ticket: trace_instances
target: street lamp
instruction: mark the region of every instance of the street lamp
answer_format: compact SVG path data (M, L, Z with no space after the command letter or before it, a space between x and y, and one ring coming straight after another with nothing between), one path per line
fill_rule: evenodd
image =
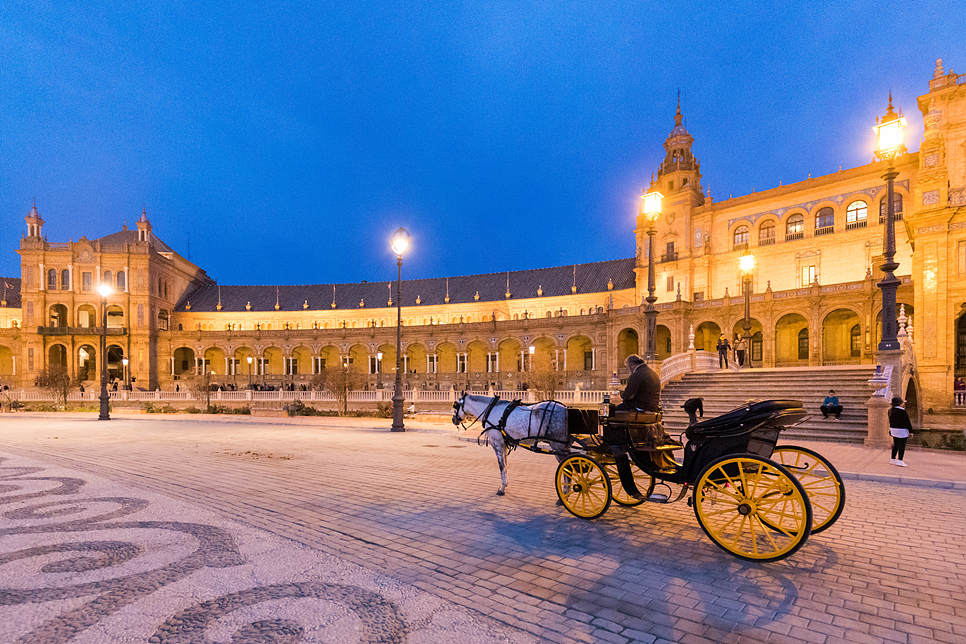
M403 254L407 249L410 241L410 235L404 228L400 227L391 238L391 247L397 256L397 325L396 358L395 389L392 400L393 404L393 415L392 432L404 432L405 428L403 420L404 412L404 397L402 393L401 370L401 270Z
M527 370L533 372L533 357L535 353L535 346L531 344L528 348L529 356L529 365Z
M124 386L125 390L130 390L129 379L129 371L128 367L129 363L129 359L126 357L122 358L122 362L124 374Z
M663 195L658 191L652 191L642 195L641 214L648 223L647 233L648 237L648 295L645 299L647 303L645 307L645 329L646 333L645 348L645 361L652 365L656 358L656 322L657 310L654 304L658 299L655 295L654 258L654 236L656 232L655 224L661 213Z
M107 299L113 292L111 287L107 284L103 282L97 290L101 296L102 322L100 345L101 357L101 392L99 397L100 403L100 407L99 420L110 420L109 409L109 396L107 386L108 377L107 366Z
M382 389L382 366L383 352L379 351L376 355L377 359L376 365L377 381L377 389Z
M250 391L252 388L252 369L253 357L249 355L245 358L248 364L248 385Z
M752 281L755 264L755 259L753 255L749 253L740 257L740 266L742 277L744 296L744 315L743 326L744 334L743 338L745 347L745 357L748 368L752 368L751 335L750 303L752 287Z
M893 272L900 266L894 259L896 253L894 222L895 217L894 194L894 179L899 175L894 166L895 158L906 150L902 137L902 128L906 126L906 120L894 111L890 92L886 115L880 120L876 118L877 125L873 128L877 135L876 158L888 162L888 168L882 177L887 183L887 214L883 245L885 262L879 267L885 275L878 285L882 293L882 328L878 351L890 351L900 349L897 337L896 294L899 283Z

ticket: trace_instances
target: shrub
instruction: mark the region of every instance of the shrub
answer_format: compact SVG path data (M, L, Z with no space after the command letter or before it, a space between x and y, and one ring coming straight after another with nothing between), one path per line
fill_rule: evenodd
M203 413L201 409L198 408L193 406L189 406L184 410L186 413L193 414L198 414Z

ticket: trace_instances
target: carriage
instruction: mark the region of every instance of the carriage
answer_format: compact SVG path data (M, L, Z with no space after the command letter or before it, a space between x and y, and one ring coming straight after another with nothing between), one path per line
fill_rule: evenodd
M498 494L506 489L505 454L517 445L533 451L555 455L559 462L555 476L556 491L561 504L572 514L585 520L602 516L613 502L623 506L675 502L686 497L702 529L715 544L740 559L772 562L790 556L802 546L810 535L828 529L842 514L846 492L840 474L824 456L804 447L777 444L781 430L801 422L807 414L798 400L772 400L751 402L720 416L689 425L685 433L687 443L669 438L664 432L661 414L615 411L606 399L598 411L569 408L553 401L524 406L508 401L464 394L455 405L454 424L469 413L475 416L497 453L503 485ZM474 402L487 408L468 409ZM683 450L683 459L673 457L678 450Z

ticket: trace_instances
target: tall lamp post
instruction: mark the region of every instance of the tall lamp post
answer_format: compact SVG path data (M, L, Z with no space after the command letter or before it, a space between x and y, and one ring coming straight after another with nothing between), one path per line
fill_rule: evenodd
M899 175L894 166L896 157L906 151L902 137L902 130L906 125L906 120L894 111L890 91L887 111L880 121L877 116L877 125L873 128L877 135L877 148L874 155L879 159L889 163L886 172L882 177L887 183L887 215L884 233L883 254L885 261L880 268L885 275L878 285L882 293L882 331L878 351L892 351L900 349L897 336L896 293L899 283L893 272L900 266L894 259L896 253L894 222L895 216L894 193L894 179Z
M752 340L751 331L750 304L752 288L752 282L755 263L755 259L753 255L749 253L740 257L740 267L742 275L742 279L744 296L744 314L743 327L744 333L743 337L745 348L745 357L748 368L752 368L752 358L751 344Z
M403 254L407 249L410 241L410 235L404 228L400 227L393 236L391 242L391 247L397 256L397 324L396 357L395 390L392 400L393 404L393 415L392 432L404 432L405 428L403 420L404 414L404 397L402 392L401 369L401 270Z
M661 203L664 196L658 191L652 191L642 195L641 214L648 224L647 232L648 238L648 296L644 299L647 303L644 310L646 331L645 348L645 361L652 365L656 358L656 322L657 310L654 304L657 300L655 294L654 259L654 236L656 232L655 224L661 213Z
M101 296L102 322L100 343L101 361L101 390L99 398L100 402L100 407L99 420L110 420L109 409L109 396L107 386L108 379L107 364L107 299L113 292L110 286L105 283L99 287L98 291Z
M376 355L377 360L376 362L377 384L377 389L382 389L382 366L383 352L379 351Z
M248 364L248 387L250 391L252 388L252 371L253 357L249 355L245 358Z
M124 374L124 390L130 390L129 375L129 359L126 357L122 358L122 362Z

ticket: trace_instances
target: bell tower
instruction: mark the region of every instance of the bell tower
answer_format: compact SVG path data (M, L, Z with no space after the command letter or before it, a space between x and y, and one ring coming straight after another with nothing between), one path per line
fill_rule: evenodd
M42 229L44 222L37 211L35 202L29 214L24 218L27 226L27 238L42 239Z
M138 235L138 243L142 242L149 243L151 240L151 236L152 226L146 215L146 208L144 208L136 224Z
M700 169L700 163L693 155L691 149L693 138L683 125L683 117L680 105L680 90L678 94L677 110L675 116L675 125L664 144L666 155L658 170L657 179L652 188L660 191L667 196L672 196L684 191L693 193L692 206L703 205L704 199L700 183L701 176Z

